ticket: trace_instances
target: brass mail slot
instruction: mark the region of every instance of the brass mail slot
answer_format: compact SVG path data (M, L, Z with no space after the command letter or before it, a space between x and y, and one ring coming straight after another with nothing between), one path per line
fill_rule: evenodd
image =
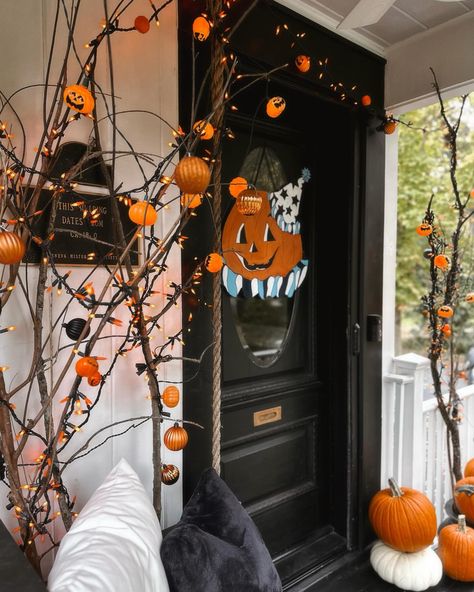
M253 413L253 423L254 427L260 426L266 424L279 421L282 419L282 406L271 408L259 411Z

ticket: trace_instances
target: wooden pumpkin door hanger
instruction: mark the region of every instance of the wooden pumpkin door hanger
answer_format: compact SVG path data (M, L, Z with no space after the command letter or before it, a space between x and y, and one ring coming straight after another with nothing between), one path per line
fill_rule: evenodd
M262 196L261 208L257 213L249 215L239 212L236 204L234 204L224 224L222 242L223 255L225 262L222 273L224 287L231 296L268 298L281 297L292 297L305 278L307 272L308 260L304 259L300 231L302 227L298 218L303 186L310 178L310 171L304 168L296 184L290 182L279 190Z

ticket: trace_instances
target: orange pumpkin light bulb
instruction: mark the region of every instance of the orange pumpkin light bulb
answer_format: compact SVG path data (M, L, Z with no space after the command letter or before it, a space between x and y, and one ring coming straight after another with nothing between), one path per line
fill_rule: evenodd
M201 205L202 201L202 195L200 194L182 194L181 197L181 204L183 208L186 207L190 209L193 209Z
M269 99L266 105L266 111L267 115L271 118L277 118L282 114L286 107L286 102L284 98L276 96Z
M84 85L72 85L65 88L63 96L64 101L69 108L79 113L87 115L93 111L95 105L95 101L90 91Z
M211 140L214 135L214 128L211 123L207 122L204 120L199 120L194 124L193 129L197 135L198 133L202 140Z
M452 330L450 325L446 323L441 326L441 331L447 339L448 338L452 335Z
M216 273L222 269L224 261L221 255L217 253L212 253L207 256L205 263L205 266L208 271L212 273Z
M150 27L150 23L147 17L143 16L137 16L134 22L134 28L139 32L143 34L147 33L149 31Z
M149 226L153 225L157 219L157 213L153 206L149 202L143 201L138 201L131 206L128 213L130 218L134 223L138 225Z
M26 249L25 245L19 236L15 233L8 231L0 232L0 263L8 265L19 263L22 259L25 253Z
M418 226L417 225L416 231L418 235L423 236L428 236L432 234L433 230L431 225L427 223L423 223Z
M248 183L246 179L239 176L232 179L229 185L229 191L231 195L236 199L240 193L244 190L248 188Z
M102 375L98 372L95 373L87 377L87 381L89 385L94 387L99 385L100 384L102 379Z
M454 315L454 310L448 305L444 305L439 308L438 309L437 313L439 317L444 318L450 318Z
M183 193L194 194L204 193L209 185L210 179L210 171L208 166L203 159L195 156L186 156L180 160L175 170L175 182Z
M295 64L298 70L303 73L307 73L310 69L311 64L310 57L306 55L298 55L295 59Z
M167 407L172 408L176 407L179 403L180 397L179 389L173 385L168 385L164 390L161 397L162 401Z
M77 374L82 377L90 377L98 372L98 363L95 357L86 356L84 357L80 357L76 363L75 368Z
M449 260L446 256L441 254L434 257L434 265L438 268L444 271L448 270L449 264Z
M372 100L370 96L371 95L363 95L361 99L361 104L365 107L371 106Z
M202 42L206 40L209 36L210 32L210 23L206 18L202 16L198 16L193 22L192 26L194 38L198 41Z
M397 126L397 122L390 120L389 120L384 123L383 130L386 135L390 135L394 133L396 130Z

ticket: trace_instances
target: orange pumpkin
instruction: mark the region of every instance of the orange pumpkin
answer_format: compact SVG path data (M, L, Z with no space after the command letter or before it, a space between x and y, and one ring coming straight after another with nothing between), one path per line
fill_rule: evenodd
M448 305L444 305L439 308L438 309L437 313L439 317L444 318L449 318L453 316L454 312L452 308Z
M272 276L285 276L302 258L302 244L301 235L282 231L270 213L270 204L266 194L262 199L262 204L259 212L252 216L247 216L239 212L236 206L231 209L224 226L222 238L222 247L225 257L227 266L235 273L249 280L255 279L264 280Z
M202 16L198 16L193 22L192 28L193 30L193 34L195 39L201 42L205 41L209 37L210 31L210 23L206 18Z
M248 183L246 179L238 176L232 179L229 185L229 191L231 195L236 199L240 193L244 190L248 188Z
M474 458L471 458L466 464L464 470L464 477L473 477L474 475Z
M224 262L222 256L217 253L212 253L207 256L205 263L205 266L208 271L212 273L216 273L222 269Z
M180 474L178 467L172 464L163 464L161 467L161 480L163 484L168 485L172 485L178 481Z
M214 128L211 123L207 122L204 120L199 120L194 124L193 129L197 134L199 134L202 140L211 140L214 135Z
M377 536L386 544L402 552L418 552L431 544L436 534L437 527L436 514L433 504L423 493L413 489L404 487L399 487L393 479L389 479L389 488L381 490L373 496L369 506L369 520Z
M95 373L87 377L87 381L90 386L97 386L101 383L102 377L102 375L98 372Z
M19 236L15 233L8 231L0 232L0 264L12 264L19 263L22 259L25 253L26 248L25 245Z
M162 401L167 407L172 408L176 407L178 405L180 398L180 394L178 389L175 385L170 385L165 388L163 392L161 397Z
M454 489L454 498L455 504L461 514L464 514L469 522L474 522L474 476L470 476L462 479L457 482Z
M462 514L458 516L458 524L452 524L447 526L442 529L439 535L439 541L438 552L442 562L445 573L451 578L458 581L469 582L474 581L474 530L466 525L466 517Z
M68 107L77 112L83 114L88 114L93 111L95 104L94 98L89 90L84 85L72 85L65 88L63 96L64 101Z
M131 206L128 213L129 217L134 223L138 225L149 226L153 225L157 219L157 213L153 206L149 202L145 201L138 201Z
M86 356L81 358L76 362L75 369L77 374L82 377L90 377L98 372L98 363L95 357Z
M441 331L444 335L444 336L448 338L449 337L452 335L452 330L450 325L446 323L441 326Z
M183 208L186 207L193 209L201 205L202 201L202 195L200 194L182 194L181 197L181 204Z
M389 120L384 123L383 130L386 135L390 135L394 133L396 129L397 125L397 122L390 120Z
M266 111L267 115L271 118L277 118L282 114L286 107L286 103L285 99L279 96L276 96L269 99L266 106Z
M449 264L449 258L444 255L441 254L434 257L434 265L438 268L444 271L448 270Z
M258 191L253 188L249 188L240 192L240 193L236 199L236 206L238 211L242 214L248 216L256 214L261 209L263 198L267 196L266 192Z
M210 171L208 166L204 160L195 156L186 156L177 164L175 171L175 182L183 193L196 194L205 192L210 182Z
M172 451L178 451L182 449L187 445L188 441L188 435L186 430L177 423L175 423L174 426L167 429L164 435L164 443L167 448Z
M295 59L295 64L297 68L300 72L305 73L309 71L311 65L310 58L309 56L305 55L298 55Z
M147 17L143 16L137 16L134 22L134 28L139 32L143 34L147 33L149 31L150 27L150 23Z
M416 229L417 234L421 236L427 236L431 234L433 230L431 225L427 223L421 223Z
M361 104L366 107L370 106L372 102L370 95L363 95L361 99Z

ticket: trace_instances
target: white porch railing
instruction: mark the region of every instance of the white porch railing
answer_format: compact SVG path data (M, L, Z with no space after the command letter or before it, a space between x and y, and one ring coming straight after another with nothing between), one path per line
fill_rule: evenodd
M452 497L446 446L446 428L439 412L434 398L424 399L424 392L431 383L428 359L416 354L405 354L394 359L393 373L385 376L382 406L382 440L381 483L383 487L387 487L387 479L392 476L402 485L419 489L429 497L435 506L439 522L444 519L444 506L447 500ZM463 463L474 456L474 384L457 390L464 404L464 418L460 426L460 434L462 458Z

